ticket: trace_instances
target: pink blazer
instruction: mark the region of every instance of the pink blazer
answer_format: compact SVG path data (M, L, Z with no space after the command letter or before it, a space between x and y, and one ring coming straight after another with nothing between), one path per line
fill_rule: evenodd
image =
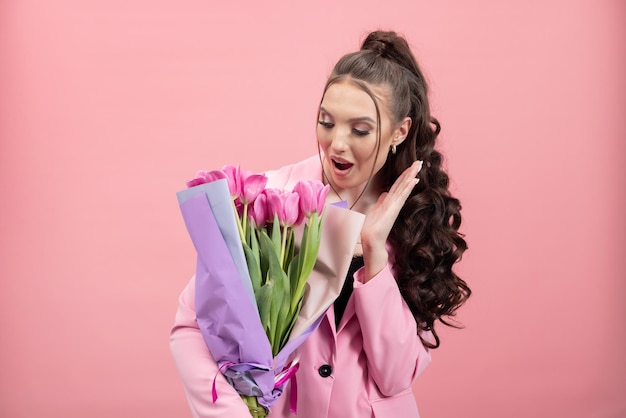
M297 418L361 418L365 417L386 418L418 418L419 414L412 390L412 383L430 362L430 353L421 343L414 318L400 294L390 264L364 285L361 280L361 270L355 274L354 290L337 330L332 307L328 310L319 327L295 353L301 363L297 374ZM249 418L249 412L237 394L217 370L216 364L205 344L195 319L194 300L194 278L182 292L170 338L170 347L183 383L193 418L226 417ZM321 179L320 157L316 156L270 173L268 187L279 187L289 189L300 179ZM270 411L269 417L296 417L289 410L289 398L291 389L290 385ZM215 377L219 396L216 402L212 403L212 385Z

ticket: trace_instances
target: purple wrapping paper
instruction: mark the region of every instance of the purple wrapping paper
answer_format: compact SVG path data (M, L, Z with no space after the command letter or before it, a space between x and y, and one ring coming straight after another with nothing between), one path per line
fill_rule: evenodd
M271 348L260 321L257 309L250 300L217 224L206 195L203 193L189 199L180 206L188 230L197 252L196 280L196 296L195 301L197 321L205 341L214 357L220 364L225 362L254 364L270 370L272 366L272 357ZM274 384L273 373L264 373L255 376L255 381L262 393L271 393ZM241 393L252 395L256 393L245 393L240 390L245 388L236 387Z
M252 302L256 307L256 302L248 272L247 265L240 239L234 215L232 203L231 199L225 200L224 197L229 195L229 187L226 180L221 180L200 185L177 193L178 200L181 205L190 198L202 193L205 193L214 216L230 254L235 264L240 277L247 291Z
M272 405L282 392L283 387L274 388L274 378L283 368L290 353L302 343L314 328L293 341L281 351L280 361L275 364L269 342L261 324L256 305L249 295L251 284L247 274L242 278L226 242L235 242L241 247L230 196L227 187L199 187L195 196L188 190L181 200L180 208L187 228L198 255L196 270L196 295L195 302L197 321L206 344L218 364L235 363L223 369L223 373L239 393L261 397L259 401L266 406ZM227 226L220 229L213 211L221 213L220 223ZM227 207L216 210L220 204Z

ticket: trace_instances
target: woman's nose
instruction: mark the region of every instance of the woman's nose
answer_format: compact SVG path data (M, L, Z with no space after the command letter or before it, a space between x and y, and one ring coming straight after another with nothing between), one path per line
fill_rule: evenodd
M348 139L346 133L339 129L334 129L331 135L331 148L336 151L342 151L347 149Z

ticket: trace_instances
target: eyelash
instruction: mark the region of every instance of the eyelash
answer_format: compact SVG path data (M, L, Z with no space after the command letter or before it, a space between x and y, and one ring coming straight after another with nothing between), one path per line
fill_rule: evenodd
M360 136L365 136L370 134L370 131L355 129L357 128L353 128L352 131L355 135ZM319 124L325 128L330 129L334 127L334 124L331 122L322 121L318 121Z

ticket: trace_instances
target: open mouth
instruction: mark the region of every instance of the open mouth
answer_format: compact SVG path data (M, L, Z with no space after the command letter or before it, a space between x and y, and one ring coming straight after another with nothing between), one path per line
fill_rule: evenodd
M334 165L338 170L343 171L347 170L353 166L353 163L346 162L342 161L339 161L333 158L332 161Z

